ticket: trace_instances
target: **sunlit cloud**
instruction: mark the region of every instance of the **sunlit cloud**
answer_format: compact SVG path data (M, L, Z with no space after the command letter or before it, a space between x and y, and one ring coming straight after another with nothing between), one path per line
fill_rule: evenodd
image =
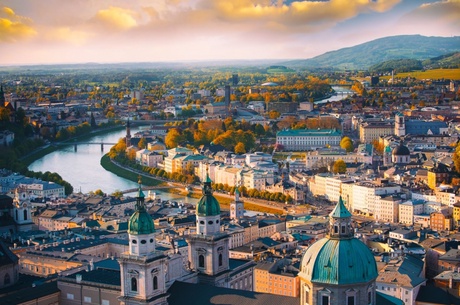
M110 29L121 30L127 30L134 27L138 25L136 18L137 13L131 10L118 7L110 6L109 8L100 10L97 12L93 20L97 23L102 25Z
M46 42L55 43L62 42L80 46L84 45L92 35L86 32L79 30L73 29L69 27L57 27L59 28L54 28L44 31L43 38Z
M29 38L36 35L36 31L31 25L31 20L25 17L17 15L11 8L7 7L3 7L0 13L0 43L3 42L12 43Z

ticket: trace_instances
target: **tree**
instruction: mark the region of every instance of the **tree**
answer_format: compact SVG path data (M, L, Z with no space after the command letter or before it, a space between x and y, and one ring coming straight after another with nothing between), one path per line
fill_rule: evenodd
M340 143L340 147L344 149L348 152L352 152L354 149L353 143L351 139L349 137L345 136L346 137L343 137Z
M235 147L234 150L235 153L238 154L242 154L246 153L246 150L244 144L242 142L238 142Z
M138 148L143 149L145 149L147 146L147 142L145 138L143 136L138 143Z
M178 129L174 128L173 128L169 130L165 138L165 144L168 148L172 148L177 147L181 139L181 135Z
M456 172L459 173L460 173L460 143L458 143L456 147L455 151L452 156L452 158Z
M341 174L346 173L347 168L346 164L342 159L338 159L338 160L334 162L332 169L332 172L336 174L338 173Z
M98 189L95 191L94 190L94 194L100 196L104 196L104 192L102 190Z

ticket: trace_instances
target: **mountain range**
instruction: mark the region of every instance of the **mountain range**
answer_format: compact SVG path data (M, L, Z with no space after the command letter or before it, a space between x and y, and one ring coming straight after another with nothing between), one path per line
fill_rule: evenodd
M381 38L351 47L328 52L312 58L299 60L287 61L282 64L292 68L305 68L309 69L328 68L351 70L360 70L367 69L372 66L389 60L408 59L425 60L443 55L460 51L460 36L448 37L429 37L418 35L400 35Z

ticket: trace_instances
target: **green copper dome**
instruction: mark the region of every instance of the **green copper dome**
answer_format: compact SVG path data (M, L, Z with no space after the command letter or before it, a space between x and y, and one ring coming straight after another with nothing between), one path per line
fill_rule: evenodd
M211 181L208 175L207 175L203 188L203 195L199 201L196 206L196 212L198 216L213 216L220 215L220 205L216 198L212 195Z
M299 276L308 281L316 283L335 285L346 285L364 283L375 280L378 274L377 269L376 262L373 255L367 246L359 240L353 237L353 229L351 225L351 214L345 206L340 195L339 201L335 208L330 215L330 230L328 236L316 242L309 247L302 258L301 269Z
M303 257L301 265L301 273L298 275L311 282L317 283L341 285L364 283L375 280L378 274L375 260L371 252L365 244L356 238L346 239L335 239L323 238L309 247Z
M142 191L141 186L139 181L139 187L136 199L136 210L130 218L128 224L128 233L132 235L138 235L151 234L155 232L154 223L151 216L149 214L146 209L144 201L145 197Z
M388 145L386 147L385 145L384 152L387 153L391 153L392 152L392 148Z

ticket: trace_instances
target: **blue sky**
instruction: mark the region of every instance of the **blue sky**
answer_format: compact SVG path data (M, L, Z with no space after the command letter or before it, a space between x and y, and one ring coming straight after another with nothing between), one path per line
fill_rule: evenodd
M269 0L76 0L69 1L55 0L0 0L0 65L96 62L122 62L251 59L287 59L310 58L328 51L351 46L382 37L406 34L418 34L428 36L460 36L460 0L425 1L421 0L339 0L317 1Z

